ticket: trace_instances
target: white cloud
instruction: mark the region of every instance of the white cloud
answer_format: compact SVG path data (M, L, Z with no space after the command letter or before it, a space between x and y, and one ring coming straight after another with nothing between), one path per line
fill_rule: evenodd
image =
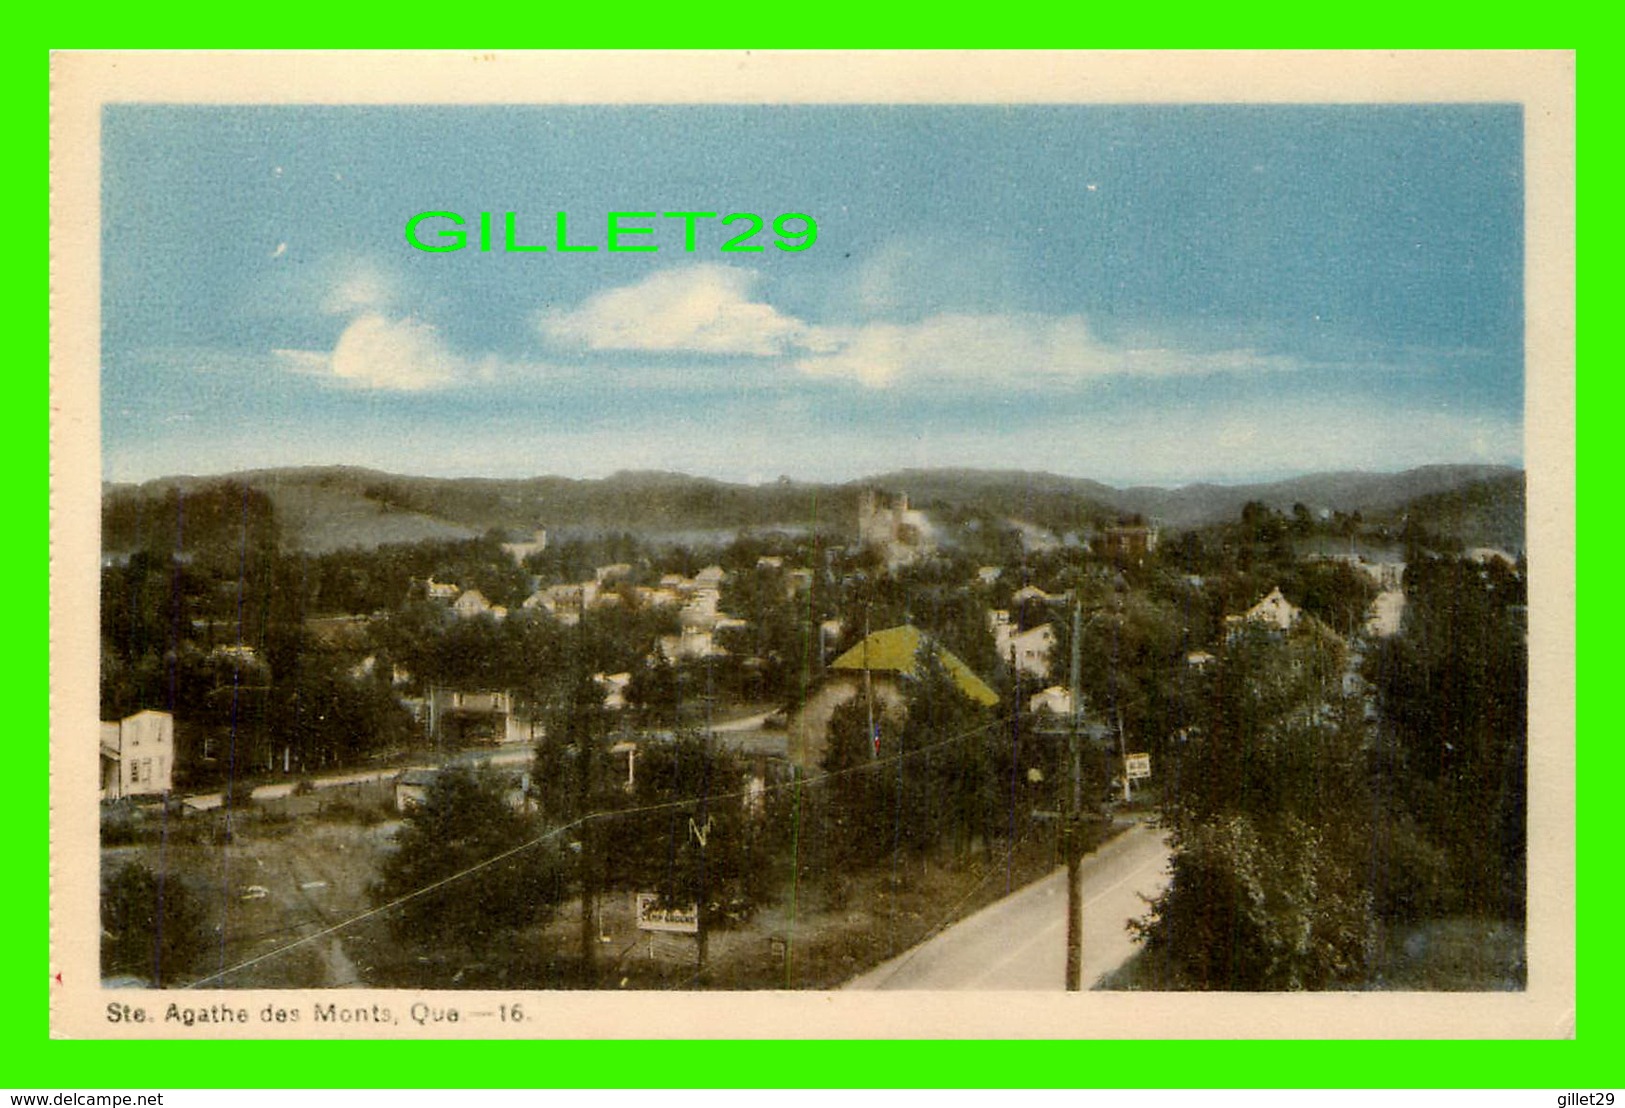
M942 314L913 323L872 323L854 328L820 330L819 336L832 351L800 357L794 366L808 376L851 380L870 387L886 387L913 381L935 381L1023 388L1053 386L1110 376L1159 377L1291 369L1290 361L1247 351L1189 352L1170 349L1116 347L1098 340L1080 315L1053 316L1030 314Z
M575 310L545 313L540 328L551 340L598 351L678 352L714 355L748 355L770 357L817 347L815 329L765 303L753 300L749 295L757 280L754 272L712 265L655 273L637 283L596 293Z
M475 364L452 353L435 326L412 318L392 318L369 311L352 320L341 335L331 353L299 350L275 350L275 355L290 369L352 386L390 391L419 392L440 389L489 374L490 363Z
M596 351L680 353L791 359L793 367L809 377L850 381L877 388L922 381L1025 388L1050 387L1113 375L1164 376L1290 369L1288 361L1243 350L1201 352L1112 346L1093 336L1083 316L1028 313L939 313L914 322L875 321L843 326L811 325L751 296L758 279L749 271L713 265L656 273L639 282L594 294L574 310L550 312L540 319L541 331L553 341ZM884 299L879 287L865 294Z

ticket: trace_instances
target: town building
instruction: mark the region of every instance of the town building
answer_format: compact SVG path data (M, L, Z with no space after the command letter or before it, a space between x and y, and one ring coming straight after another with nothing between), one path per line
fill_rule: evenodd
M612 674L600 673L594 674L594 679L604 690L603 706L608 710L617 711L624 710L629 706L626 695L631 683L632 674L628 671Z
M1058 604L1063 603L1069 598L1067 593L1050 593L1035 585L1027 585L1015 591L1012 595L1012 603L1017 606L1034 603L1047 604Z
M1277 586L1268 594L1243 614L1226 616L1226 623L1230 633L1234 634L1245 625L1263 626L1273 631L1284 632L1291 630L1303 615L1302 610L1286 599Z
M398 812L405 814L422 804L437 775L435 770L418 768L402 772L395 780L395 805Z
M877 719L888 714L896 720L905 716L907 683L919 677L923 658L936 658L965 696L986 707L998 704L998 695L959 658L910 624L872 633L834 660L827 674L789 721L788 757L806 769L818 768L827 746L830 720L838 707L859 697L869 698Z
M492 605L478 589L471 589L462 593L451 606L454 613L463 618L475 618L482 615L489 615L499 620L504 619L507 613L506 608Z
M910 564L934 550L931 525L923 513L910 509L906 494L885 500L877 490L867 489L860 495L858 509L858 532L860 545L877 550L883 558L888 568L893 570Z
M428 691L424 701L425 724L429 734L436 744L451 747L467 745L532 741L540 732L540 723L516 708L512 694L502 690L467 690L435 686Z
M657 642L658 651L668 661L673 663L711 658L726 657L729 652L715 641L713 628L685 622L679 634L660 636Z
M1073 712L1073 696L1065 686L1053 685L1030 697L1028 701L1028 710L1033 713L1047 712L1064 719L1070 718Z
M431 575L424 584L424 595L427 600L449 603L455 600L462 590L454 583L446 583L436 582Z
M1122 524L1106 527L1100 534L1094 548L1105 558L1119 562L1138 564L1156 550L1159 536L1157 528L1144 524Z
M100 721L100 766L101 796L103 800L116 800L134 796L163 795L171 790L174 765L174 719L170 713L156 710L143 710L117 721Z
M995 610L989 613L989 625L994 636L997 653L1002 662L1014 665L1016 671L1023 675L1042 679L1048 676L1050 656L1057 640L1053 626L1047 623L1023 630L1017 627L1007 610Z

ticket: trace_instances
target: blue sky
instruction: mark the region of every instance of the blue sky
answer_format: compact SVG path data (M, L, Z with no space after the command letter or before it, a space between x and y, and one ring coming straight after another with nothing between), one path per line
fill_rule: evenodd
M1326 469L1392 470L1434 462L1523 463L1522 123L1517 107L194 107L121 105L106 109L103 131L103 477L117 481L275 465L350 463L425 475L600 476L622 469L668 469L733 480L843 480L907 465L1040 469L1125 484L1264 479ZM405 244L405 220L424 210L515 213L520 242L549 242L555 212L568 212L571 242L602 242L607 210L808 212L820 223L817 244L802 252L721 253L719 230L700 224L695 253L684 252L679 222L655 219L657 253L422 253Z

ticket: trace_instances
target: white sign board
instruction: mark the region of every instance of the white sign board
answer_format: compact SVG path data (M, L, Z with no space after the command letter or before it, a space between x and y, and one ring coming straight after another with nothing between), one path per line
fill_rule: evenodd
M697 904L661 907L658 893L636 893L636 910L637 926L640 930L674 932L697 934L699 929Z
M1125 762L1127 776L1131 779L1146 778L1151 776L1151 762L1149 753L1126 754Z

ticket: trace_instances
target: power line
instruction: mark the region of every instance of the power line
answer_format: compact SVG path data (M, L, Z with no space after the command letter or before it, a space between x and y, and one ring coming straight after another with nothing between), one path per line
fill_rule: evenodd
M750 794L747 788L726 793L687 798L625 809L607 809L591 813L559 826L464 869L290 943L221 970L187 984L183 988L195 988L231 975L395 909L413 900L496 865L571 830L593 822L687 808L697 803L745 798ZM804 786L814 786L852 773L869 771L938 749L988 730L997 725L997 721L992 721L912 750L868 761L846 769L828 772L803 780L799 778L765 787L762 794Z

